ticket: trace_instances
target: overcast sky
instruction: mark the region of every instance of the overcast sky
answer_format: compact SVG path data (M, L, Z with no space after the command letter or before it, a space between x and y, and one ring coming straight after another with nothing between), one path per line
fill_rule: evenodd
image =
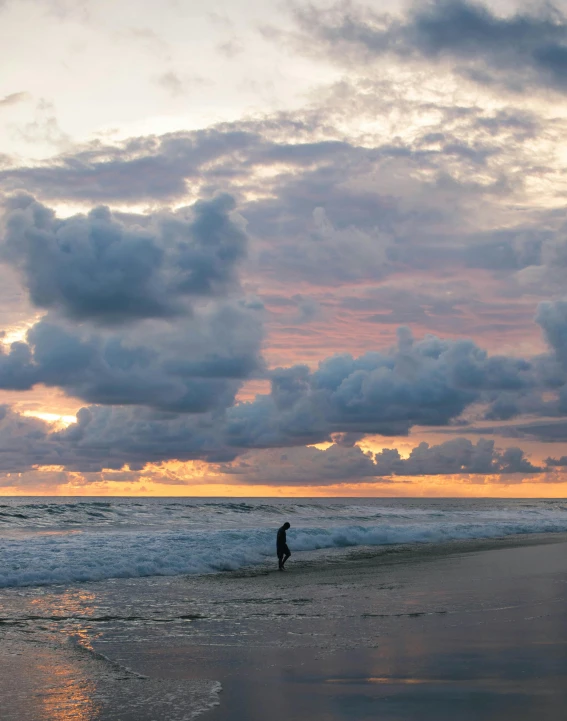
M0 494L349 495L464 495L563 496L567 494L567 3L447 0L396 3L155 0L0 0L0 190L3 196L0 247Z

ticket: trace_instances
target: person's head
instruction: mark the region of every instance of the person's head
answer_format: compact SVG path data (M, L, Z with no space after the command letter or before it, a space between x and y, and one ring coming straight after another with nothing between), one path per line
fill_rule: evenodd
M288 530L290 528L290 524L289 522L285 522L283 526L284 530Z

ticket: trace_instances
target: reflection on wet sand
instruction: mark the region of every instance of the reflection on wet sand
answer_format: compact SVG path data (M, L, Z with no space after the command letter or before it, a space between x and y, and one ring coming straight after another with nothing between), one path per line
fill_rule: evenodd
M90 586L28 591L0 593L0 721L154 721L161 718L170 721L186 721L194 718L217 704L221 686L216 681L187 679L182 681L154 680L126 668L94 650L93 643L103 628L108 629L117 621L124 633L136 636L137 625L131 620L140 616L118 616L116 612L124 607L123 602L110 604Z
M49 648L26 645L13 645L9 643L3 645L3 651L8 653L1 660L7 665L0 677L0 693L2 700L2 718L24 721L94 721L99 717L99 704L95 698L95 682L85 675L80 665L73 662L73 658Z
M53 654L38 664L37 672L41 686L46 689L40 694L41 706L41 718L47 721L92 721L99 715L100 705L94 699L96 687L94 681L83 677L80 668L65 662L58 654Z
M95 606L96 598L94 593L80 589L70 589L58 594L52 593L43 595L32 599L30 603L37 610L41 610L43 616L47 616L59 617L66 616L83 616L87 617L93 615Z
M90 630L81 620L87 621L94 614L96 606L96 594L84 589L76 588L53 593L49 592L27 600L18 609L22 621L27 621L25 629L27 635L34 629L34 646L16 644L9 659L13 674L20 679L17 688L13 688L7 696L3 695L3 712L7 715L12 704L22 719L40 719L44 721L92 721L98 718L100 706L95 697L96 684L93 678L85 673L84 666L75 658L77 651L72 649L68 643L72 638L78 646L92 650ZM72 630L57 621L62 618L72 619ZM62 653L56 648L62 641L72 653ZM7 644L18 637L14 636L2 641Z

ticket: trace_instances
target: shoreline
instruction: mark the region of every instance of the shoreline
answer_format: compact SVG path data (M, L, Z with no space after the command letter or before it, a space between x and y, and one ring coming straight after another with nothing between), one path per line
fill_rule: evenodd
M429 542L391 544L379 546L354 546L339 548L324 548L311 551L292 551L292 556L288 562L285 573L293 571L295 575L307 573L312 574L315 569L350 566L359 568L372 567L376 564L383 566L414 563L462 554L503 549L567 543L567 532L548 532L546 533L526 533L487 538L477 538ZM277 570L277 560L274 553L274 561L244 567L240 569L214 572L202 576L230 576L236 578L263 576ZM186 574L190 577L200 574Z
M5 721L39 721L49 717L36 705L48 702L55 719L80 708L88 709L91 721L148 721L167 711L168 721L184 721L199 717L206 721L265 721L308 721L455 721L531 721L545 699L548 719L560 721L567 698L567 533L545 533L405 546L346 548L322 561L315 556L298 560L283 574L275 566L215 574L106 580L49 588L3 589L0 602L12 602L10 616L21 614L22 623L1 626L0 663L5 670L0 683Z

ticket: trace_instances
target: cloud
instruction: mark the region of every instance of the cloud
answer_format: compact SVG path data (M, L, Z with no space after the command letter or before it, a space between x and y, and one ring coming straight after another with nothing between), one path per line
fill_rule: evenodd
M57 218L52 210L26 195L19 195L8 200L1 247L2 258L20 271L33 304L39 308L56 310L75 321L92 320L102 324L115 324L138 319L168 317L189 313L184 299L223 295L238 288L237 267L246 254L247 238L244 232L230 217L235 201L229 196L220 196L210 201L202 201L176 214L161 214L143 218L144 226L121 222L105 207L95 208L85 216L79 215L63 220Z
M302 447L283 450L275 449L246 453L231 464L227 463L216 467L220 472L229 476L238 476L242 482L253 484L294 486L315 485L332 485L343 482L373 479L376 475L376 469L371 453L364 452L357 446L348 448L334 444L324 451L313 447Z
M341 2L324 11L314 6L295 8L295 16L305 36L313 38L338 62L363 62L373 58L393 56L404 62L417 61L424 58L434 63L450 62L454 71L472 81L488 87L495 85L517 93L529 89L548 88L563 92L567 90L566 70L567 64L567 17L555 6L547 4L532 13L518 12L508 15L499 15L484 4L462 0L434 0L413 3L404 17L377 13L367 6Z
M223 447L219 432L219 419L211 414L192 415L161 414L145 409L95 406L81 409L77 416L77 423L51 436L54 444L63 454L67 454L69 466L80 471L97 471L103 468L121 469L127 463L132 470L140 470L149 462L157 463L173 459L184 461L197 459L212 462L220 462L234 458L236 454Z
M41 143L52 145L59 150L65 150L71 146L71 138L60 126L55 113L55 108L52 103L42 98L38 103L35 112L35 117L33 121L22 125L16 126L15 130L20 139L32 144Z
M511 275L541 263L556 267L544 247L551 243L555 232L527 218L520 228L501 218L503 200L512 201L526 179L533 176L535 162L545 162L540 148L535 159L531 134L536 121L524 112L514 110L485 112L473 107L452 114L446 107L427 105L423 106L423 114L434 114L437 120L425 127L410 123L405 134L392 141L379 135L349 137L328 128L339 107L304 110L296 116L277 114L262 119L223 124L204 130L136 138L114 145L93 144L61 155L35 167L13 167L0 171L0 185L8 191L24 187L41 197L66 202L161 203L228 190L238 202L239 212L245 217L253 248L248 269L259 277L308 282L319 287L378 280L411 271L470 268L510 274L506 284L512 286ZM411 322L411 317L394 314L390 322ZM532 287L514 285L516 292L534 292ZM331 120L322 122L327 111ZM144 228L148 219L139 219Z
M537 323L542 327L547 341L554 351L560 362L567 367L567 300L558 300L556 301L545 301L539 304L536 319Z
M224 446L218 418L205 414L200 416L162 414L143 409L135 412L128 408L94 406L81 409L76 423L63 430L55 431L43 421L18 415L5 406L0 410L0 473L26 473L38 467L51 467L62 473L98 474L102 469L120 470L127 464L132 474L142 471L147 464L159 464L174 458L181 461L202 460L210 464L211 474L224 476L223 483L238 476L238 483L293 486L312 485L331 485L344 482L388 482L389 478L404 476L534 474L544 470L530 463L520 448L495 449L493 441L481 439L475 444L459 437L433 447L424 442L412 450L408 459L402 459L397 450L386 449L376 454L363 451L359 446L333 444L324 450L299 446L282 449L273 448L246 451ZM17 478L7 485L18 485ZM562 465L561 460L547 465Z
M345 446L334 444L323 450L313 447L290 448L285 450L273 449L248 452L230 463L221 464L215 468L223 474L238 476L242 482L255 484L292 486L315 485L332 485L343 482L391 482L391 477L410 476L449 476L520 474L534 474L545 470L530 463L520 448L512 447L501 450L495 448L494 440L479 439L476 445L464 438L457 438L432 447L423 442L413 449L407 459L402 459L397 449L384 449L378 453L365 452L359 446Z
M202 308L191 317L172 322L150 321L113 331L94 331L87 326L69 326L48 316L37 323L28 332L26 342L13 343L8 350L0 353L0 388L15 390L29 389L39 384L61 388L66 394L90 403L140 405L171 411L199 413L214 408L224 408L232 404L243 379L260 372L263 368L260 352L262 337L261 314L239 302L225 302Z
M183 132L129 139L118 146L101 146L95 143L90 147L66 154L37 167L24 167L0 173L0 182L8 190L16 190L25 187L28 192L35 193L46 199L72 199L93 202L141 201L150 199L153 203L187 196L186 181L202 178L202 166L221 160L234 162L235 154L260 141L257 133L237 128L224 130L213 128L192 132Z
M53 211L25 194L8 199L1 247L2 259L18 269L34 306L49 312L29 328L24 340L0 346L0 389L21 391L41 385L59 388L67 395L87 403L133 405L180 413L203 413L222 410L232 405L243 381L264 372L261 348L263 337L263 306L255 298L246 298L241 291L238 274L240 263L246 254L247 238L239 221L232 220L233 198L224 194L176 212L119 219L103 206L85 214L58 220Z
M23 91L9 94L0 99L0 107L6 107L11 106L17 104L26 100L30 97L29 93Z
M38 419L25 417L12 411L9 407L2 405L0 409L0 471L5 472L12 472L16 473L28 470L37 464L46 465L59 465L60 459L56 445L49 443L49 425Z
M45 13L51 14L60 20L78 20L87 23L90 19L89 5L88 0L27 0ZM0 0L0 9L15 3L15 0Z
M242 403L228 409L226 419L226 441L232 447L278 447L311 444L329 440L334 433L354 433L388 435L405 435L413 425L442 426L451 423L473 404L490 400L494 404L501 393L520 398L534 389L539 382L538 370L525 360L499 356L489 356L471 341L446 341L430 336L415 342L407 329L400 329L397 347L390 352L366 354L356 359L347 354L334 356L322 361L314 372L304 365L277 369L271 372L272 389L270 395L260 396L252 403Z
M234 458L238 453L223 446L218 417L214 414L180 414L157 412L151 409L122 406L92 406L81 408L77 414L77 422L62 430L56 430L45 421L21 415L3 405L0 409L0 473L23 473L38 467L55 466L64 468L66 472L97 473L103 469L121 470L127 464L132 472L140 471L149 463L159 463L173 459L182 461L201 460L213 463L225 462Z
M201 76L195 75L181 75L171 70L162 74L156 78L156 83L174 98L184 96L193 88L207 84L207 80Z
M198 324L160 334L148 320L138 336L82 334L42 320L28 332L28 342L13 344L9 352L0 357L0 385L20 390L38 382L59 387L69 394L100 405L81 410L78 423L49 437L64 445L57 451L83 470L90 470L171 459L231 460L251 449L295 447L335 439L338 448L353 449L352 441L366 434L403 435L414 425L448 426L473 404L482 401L486 392L521 392L531 382L526 362L486 354L469 341L442 341L432 336L415 342L406 329L400 330L398 346L388 352L370 353L355 359L347 355L329 357L313 371L304 365L270 371L271 392L250 402L234 403L241 379L259 371L258 349L262 338L257 325L247 316L254 344L232 309L227 315L202 321L207 332L198 333ZM509 455L491 456L491 468L506 472L528 471L528 466L511 451ZM473 454L457 442L446 449L461 452L445 471L463 465L475 472L481 447ZM410 463L438 458L424 448ZM382 475L395 471L395 464L386 468L382 458ZM354 449L350 460L359 458Z
M385 449L375 455L376 475L402 475L413 476L459 474L494 474L519 473L530 474L540 472L545 469L534 465L527 459L520 448L511 447L502 451L495 449L494 441L481 438L476 445L466 438L455 438L438 445L431 446L424 441L413 449L407 459L402 459L397 449Z
M562 456L556 459L557 458L548 457L545 462L547 466L554 468L560 468L567 467L567 456Z

